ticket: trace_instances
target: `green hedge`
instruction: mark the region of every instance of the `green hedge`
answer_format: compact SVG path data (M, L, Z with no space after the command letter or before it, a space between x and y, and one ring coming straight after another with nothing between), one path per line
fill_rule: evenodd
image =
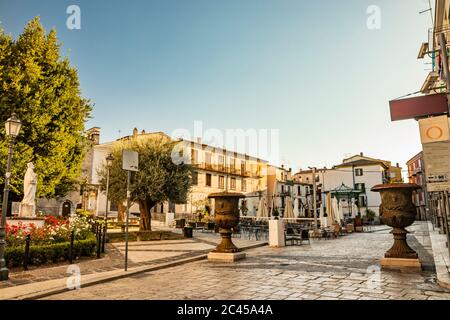
M48 263L54 263L69 260L70 242L36 246L30 245L30 257L28 261L28 265L42 265ZM94 237L74 242L73 257L74 258L85 256L89 257L94 254L96 246L96 241L95 237ZM8 267L17 267L23 265L25 254L25 246L19 247L6 247L5 254L5 259Z
M129 242L133 242L138 240L138 235L140 241L148 241L171 240L180 240L185 238L182 235L176 234L169 231L152 231L148 232L129 232ZM108 242L112 243L121 242L125 242L125 233L108 233Z

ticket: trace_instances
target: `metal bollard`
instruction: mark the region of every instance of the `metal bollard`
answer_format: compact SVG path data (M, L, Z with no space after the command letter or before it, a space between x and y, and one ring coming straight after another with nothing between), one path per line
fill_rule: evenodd
M69 255L69 260L70 264L73 264L73 257L74 241L74 231L72 231L70 240Z
M100 258L101 256L101 250L102 234L100 225L97 225L97 258Z
M23 267L26 272L28 269L29 258L30 252L30 248L31 236L29 235L26 236L25 250L25 254L23 263Z
M107 234L107 225L106 223L103 229L102 245L102 253L105 253L105 246Z

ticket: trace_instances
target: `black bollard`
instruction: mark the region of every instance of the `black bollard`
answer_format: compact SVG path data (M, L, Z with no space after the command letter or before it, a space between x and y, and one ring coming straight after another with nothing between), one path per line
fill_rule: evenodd
M74 242L74 231L72 231L70 240L69 255L69 260L70 264L73 264L73 258Z
M101 250L102 234L101 230L100 225L97 225L97 258L100 258L101 256Z
M102 246L102 253L105 253L105 246L107 234L107 224L105 224L105 226L103 228Z
M25 254L23 263L23 267L26 272L28 269L29 258L30 252L30 248L31 236L29 235L26 236L25 250Z

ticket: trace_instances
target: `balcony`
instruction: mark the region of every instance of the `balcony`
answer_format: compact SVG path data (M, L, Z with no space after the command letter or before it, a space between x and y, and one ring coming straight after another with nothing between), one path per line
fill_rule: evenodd
M193 167L200 170L208 171L236 176L250 178L262 178L261 172L260 170L256 171L242 170L242 168L231 167L217 164L197 163L198 164L193 164Z

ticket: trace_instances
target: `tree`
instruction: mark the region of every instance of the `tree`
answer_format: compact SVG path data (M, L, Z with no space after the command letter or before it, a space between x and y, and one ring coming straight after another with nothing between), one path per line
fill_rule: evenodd
M86 149L85 139L83 134L85 122L89 116L91 109L89 102L81 97L80 86L76 69L70 66L68 59L60 57L60 45L57 40L56 31L52 29L47 35L38 16L28 23L23 32L15 41L0 28L0 122L3 123L14 111L23 123L21 132L16 141L12 172L11 190L19 196L23 191L23 177L28 162L33 162L38 176L37 196L50 198L67 194L76 184L80 175L81 165ZM2 125L0 131L0 183L4 183L8 142Z
M177 204L186 202L189 191L192 184L192 167L186 163L175 164L172 159L172 155L176 142L171 141L170 138L163 136L158 136L140 140L134 140L117 144L113 151L114 160L110 169L109 200L122 203L126 200L126 190L127 172L122 169L122 152L125 148L139 152L139 171L132 173L130 188L132 202L139 204L140 214L140 231L151 231L151 209L157 204L166 201L170 201ZM105 164L98 172L102 191L106 190L106 181L107 169Z

